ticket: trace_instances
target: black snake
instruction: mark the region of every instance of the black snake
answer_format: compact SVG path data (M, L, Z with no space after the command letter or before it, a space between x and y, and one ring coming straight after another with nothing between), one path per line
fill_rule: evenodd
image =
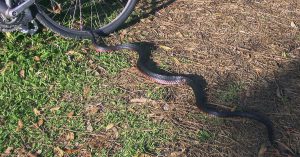
M266 127L270 144L283 156L288 157L299 157L297 154L297 156L288 148L283 145L275 139L274 130L273 124L271 120L265 116L256 112L236 111L221 111L212 107L209 107L209 105L203 101L203 95L199 89L199 85L195 80L190 77L186 75L170 75L160 74L152 71L148 68L146 63L150 61L149 56L145 56L142 51L141 47L135 44L122 44L113 46L109 46L102 44L103 45L98 45L94 36L91 31L92 36L93 46L97 52L108 52L122 50L126 49L138 53L139 57L138 56L137 67L138 69L144 76L153 81L160 84L168 85L185 84L189 86L193 89L196 99L196 104L199 109L206 114L222 118L246 118L257 121L261 123Z

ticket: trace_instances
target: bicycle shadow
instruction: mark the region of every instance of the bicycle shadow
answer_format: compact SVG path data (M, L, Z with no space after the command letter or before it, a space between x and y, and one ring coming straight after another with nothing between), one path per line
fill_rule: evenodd
M139 9L140 11L141 9L142 13L137 15L133 15L129 16L133 19L128 20L116 30L116 31L127 28L138 23L143 19L148 18L153 15L155 15L158 11L163 9L163 8L167 7L176 1L177 0L151 0L150 4L148 1L144 2L143 3ZM139 6L138 4L137 6ZM135 9L137 9L136 7Z

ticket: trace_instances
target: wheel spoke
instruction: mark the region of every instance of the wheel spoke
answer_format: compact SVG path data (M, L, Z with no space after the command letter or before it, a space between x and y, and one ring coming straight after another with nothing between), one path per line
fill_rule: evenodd
M41 9L54 21L70 29L74 30L83 31L86 29L91 29L91 28L95 29L100 28L106 25L115 19L121 12L125 7L125 5L122 1L118 0L66 0L68 1L62 0L38 0L36 2L40 9Z

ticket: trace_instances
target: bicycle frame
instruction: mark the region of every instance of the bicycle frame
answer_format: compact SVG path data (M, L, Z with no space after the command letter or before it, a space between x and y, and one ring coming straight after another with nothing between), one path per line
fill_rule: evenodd
M35 0L26 0L22 3L13 8L11 8L11 6L12 0L0 0L0 13L4 16L8 18L12 18L17 16L30 6L35 3Z

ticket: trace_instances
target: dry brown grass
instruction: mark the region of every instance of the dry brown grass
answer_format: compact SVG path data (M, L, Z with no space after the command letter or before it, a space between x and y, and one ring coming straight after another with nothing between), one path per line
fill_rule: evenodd
M178 0L174 2L163 1L141 2L139 7L143 9L145 15L149 12L155 13L147 16L140 21L122 31L120 35L116 35L108 39L118 41L126 39L130 41L151 41L159 45L168 46L171 50L159 49L154 52L153 57L158 64L173 72L199 75L204 77L207 83L207 88L208 101L224 107L255 110L269 116L275 124L277 137L296 151L300 152L300 109L299 105L300 99L300 73L299 69L300 57L300 2L296 0L237 0L233 1L225 0L214 0L210 1L198 0ZM157 104L153 106L153 114L161 116L175 127L170 132L178 135L178 142L161 147L166 156L176 153L181 155L210 157L217 156L257 156L260 146L267 142L265 129L256 123L242 120L219 120L215 118L196 116L201 114L194 105L194 98L190 89L182 86L168 87L169 97L160 101L159 105L169 104L171 110L167 112L162 112L157 108ZM124 82L119 82L120 86L133 95L139 93L138 88L134 84L131 74L126 72L121 74L123 78L130 77ZM220 93L227 93L231 84L240 84L241 88L232 100L226 101L220 99ZM216 136L211 140L200 142L196 135L199 130L206 130ZM170 4L155 11L152 10L163 4ZM268 156L275 156L269 152Z

